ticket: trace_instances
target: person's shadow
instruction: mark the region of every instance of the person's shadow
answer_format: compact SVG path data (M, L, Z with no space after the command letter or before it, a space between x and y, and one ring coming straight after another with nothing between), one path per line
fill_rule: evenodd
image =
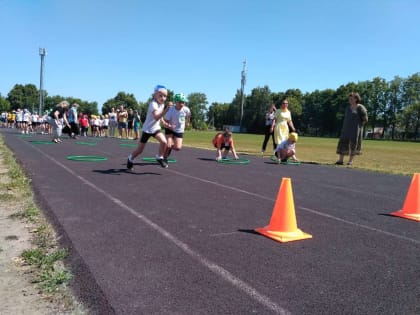
M203 161L209 161L214 162L217 160L214 158L196 158Z
M96 169L98 170L92 170L93 172L102 174L107 175L119 175L123 174L140 175L161 175L160 173L154 172L136 172L136 168L130 170L126 168L112 168L110 169L106 169L102 170ZM138 166L151 165L151 163L134 163L134 166ZM142 168L137 168L138 171Z

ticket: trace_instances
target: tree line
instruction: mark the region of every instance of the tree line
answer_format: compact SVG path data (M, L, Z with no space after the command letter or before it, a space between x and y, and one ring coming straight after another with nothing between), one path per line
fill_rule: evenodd
M323 137L337 137L340 132L344 115L344 109L348 102L348 93L357 92L362 96L362 103L368 110L369 120L366 130L370 133L366 136L383 139L391 139L418 140L420 136L420 73L416 73L406 78L396 77L390 81L377 77L371 80L358 82L351 82L334 89L317 90L304 93L298 89L289 89L283 92L272 92L268 86L258 87L252 89L249 95L245 95L242 116L242 128L251 133L263 133L265 120L265 114L269 105L274 103L278 109L282 100L287 98L295 126L300 134ZM221 103L215 102L209 105L205 94L198 92L187 95L188 105L192 114L192 129L205 129L209 128L222 129L224 125L240 125L242 92L238 89L231 103ZM0 96L0 111L7 111L26 108L31 111L38 111L39 97L39 91L34 84L21 85L17 83L6 97ZM137 101L134 95L126 92L118 92L116 96L108 100L102 105L101 114L107 114L113 107L117 109L120 105L139 110L144 121L152 95L144 102ZM87 102L77 98L58 96L50 96L44 91L44 110L51 110L55 104L64 99L71 103L76 102L80 105L79 110L87 114L99 114L97 102ZM172 100L174 92L168 89L168 101Z
M290 89L284 92L271 92L268 86L254 88L249 95L246 95L243 110L243 125L248 132L259 133L264 130L264 117L269 105L274 103L278 109L283 99L288 99L290 110L292 114L294 124L300 134L324 137L336 137L340 134L345 107L348 103L348 96L350 92L357 92L361 95L362 103L368 109L369 121L365 129L371 131L370 136L383 139L419 139L420 117L420 72L406 78L396 77L388 83L385 79L377 77L372 80L345 84L336 89L317 90L313 92L304 93L298 89ZM208 120L218 129L225 125L237 125L240 120L241 94L239 89L231 103L214 103L210 105L207 114Z

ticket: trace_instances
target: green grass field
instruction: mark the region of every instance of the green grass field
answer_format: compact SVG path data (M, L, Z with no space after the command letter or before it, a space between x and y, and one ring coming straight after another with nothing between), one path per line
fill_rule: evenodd
M352 167L372 171L412 176L415 173L420 172L420 143L410 142L384 141L374 140L364 140L362 147L362 155L356 156ZM301 161L329 165L333 165L338 157L335 152L338 138L327 138L305 137L300 136L297 145L297 156ZM238 154L261 155L261 147L264 136L252 134L234 134L234 142ZM187 146L215 150L212 145L211 141L216 132L212 131L187 131L184 136L184 146ZM270 141L267 146L266 156L272 153L272 144ZM209 156L215 156L215 152L209 153Z

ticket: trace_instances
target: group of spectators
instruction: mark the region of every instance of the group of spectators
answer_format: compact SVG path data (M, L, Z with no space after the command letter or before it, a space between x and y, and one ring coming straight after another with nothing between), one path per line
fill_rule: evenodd
M61 142L61 134L66 133L72 138L76 138L80 135L85 137L89 136L96 137L115 137L118 129L118 137L137 140L139 136L141 125L140 115L137 110L130 109L127 111L122 104L117 111L113 107L109 113L102 115L89 115L82 113L78 113L79 104L75 103L71 105L66 101L62 101L53 109L49 115L49 120L54 130L54 137L53 141L57 143Z
M50 127L47 120L48 112L44 112L44 114L40 115L37 113L31 113L28 109L19 109L9 112L3 111L0 116L0 128L14 128L18 130L23 134L35 133L48 134L52 131Z
M70 105L67 101L63 101L58 104L50 111L45 111L41 116L36 112L32 113L26 109L19 109L8 112L2 112L0 118L0 128L15 128L24 134L36 133L39 134L54 134L53 141L57 143L61 142L61 137L63 133L75 139L81 136L85 137L89 136L96 137L113 137L117 136L117 130L119 138L126 138L136 140L140 138L141 119L138 111L131 109L126 110L122 104L116 111L113 107L109 113L102 115L89 114L79 112L79 104L75 103Z
M265 116L265 134L262 146L263 157L270 137L272 138L274 154L281 161L285 163L289 157L296 161L296 143L298 139L298 135L294 126L291 113L288 109L288 100L284 99L281 103L280 110L277 110L274 103L269 106ZM358 92L351 92L348 96L348 104L345 110L343 124L339 141L337 145L336 153L339 155L339 159L334 163L337 165L344 165L344 156L349 156L347 165L351 166L356 155L360 155L361 151L363 136L363 129L368 121L368 114L366 109L361 103L361 98Z

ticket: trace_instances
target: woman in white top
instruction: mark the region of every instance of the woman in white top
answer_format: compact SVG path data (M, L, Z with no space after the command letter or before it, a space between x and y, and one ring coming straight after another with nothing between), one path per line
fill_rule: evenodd
M108 113L109 123L109 135L110 137L114 137L115 135L115 131L117 127L118 123L117 122L117 114L114 107L112 107L111 110L112 111Z

